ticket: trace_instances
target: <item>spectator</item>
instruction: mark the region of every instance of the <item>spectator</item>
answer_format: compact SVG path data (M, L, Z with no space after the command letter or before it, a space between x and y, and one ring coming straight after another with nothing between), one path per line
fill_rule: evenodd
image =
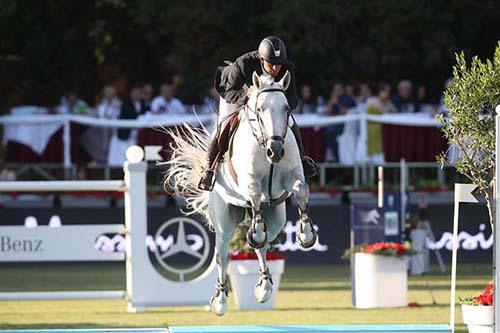
M130 89L129 97L125 99L120 115L119 119L136 119L140 115L146 112L146 109L144 101L142 98L142 91L140 87L135 85ZM130 137L131 129L119 129L117 135L119 139L124 140L128 140Z
M393 97L392 101L394 106L395 106L399 113L413 113L418 111L415 104L412 96L413 86L412 82L408 80L403 80L399 82L397 89L397 94Z
M426 87L424 84L420 84L417 89L416 96L416 112L422 113L426 113L430 115L435 115L436 111L436 108L430 102L430 101L427 96L427 92Z
M315 104L312 93L311 86L307 84L301 86L300 91L300 96L296 110L297 114L306 114L313 113L315 112L315 108L314 104Z
M355 89L353 84L346 84L345 87L345 93L350 96L355 100Z
M81 114L87 112L89 108L88 104L84 100L79 99L77 91L70 91L67 95L62 97L60 103L58 107L58 113L63 114Z
M113 119L117 119L120 115L121 101L117 98L116 93L114 87L110 85L106 85L103 89L103 95L101 103L97 106L97 116L100 118Z
M108 156L110 141L114 130L110 127L90 127L84 134L81 140L82 144L86 150L92 157L95 164L106 164L108 160ZM101 103L97 107L97 117L104 119L117 119L120 115L121 101L117 98L115 88L109 84L103 87Z
M391 92L390 84L380 83L378 89L378 96L368 99L366 113L368 114L377 115L397 112L397 110L390 100ZM369 161L375 163L384 163L384 158L382 142L382 125L378 123L369 122L367 126L367 153Z
M357 103L360 104L366 103L370 97L371 98L373 95L372 90L369 84L365 83L361 83L359 86L359 94L357 97Z
M356 104L353 97L344 92L344 86L340 83L336 83L333 87L329 102L326 107L325 115L345 115L348 111L350 109L356 106ZM344 128L344 124L342 123L325 127L323 134L323 139L325 144L332 154L331 162L339 162L338 138L343 132Z
M181 114L185 113L184 107L179 99L174 97L174 89L173 85L169 84L163 84L160 88L160 95L153 99L151 106L152 112L155 114L167 114L165 113Z
M337 83L333 85L331 95L326 107L326 115L342 115L347 113L347 110L356 106L356 103L353 96L346 93L344 87L342 83Z
M151 106L153 95L153 88L151 84L149 83L144 83L141 88L141 97L145 112L147 112L151 111Z

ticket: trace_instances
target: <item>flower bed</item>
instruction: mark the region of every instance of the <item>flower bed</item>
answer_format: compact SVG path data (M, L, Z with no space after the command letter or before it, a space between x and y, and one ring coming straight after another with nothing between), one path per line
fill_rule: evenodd
M380 242L371 244L358 246L351 249L346 249L342 258L347 259L352 258L350 257L356 253L362 253L378 255L399 257L411 255L416 254L409 242L402 244L390 242Z
M244 251L240 252L235 252L231 253L231 257L230 255L231 260L256 260L258 259L256 253L253 251ZM269 250L266 254L266 260L270 261L275 260L286 259L286 256L284 256L276 252L269 252Z

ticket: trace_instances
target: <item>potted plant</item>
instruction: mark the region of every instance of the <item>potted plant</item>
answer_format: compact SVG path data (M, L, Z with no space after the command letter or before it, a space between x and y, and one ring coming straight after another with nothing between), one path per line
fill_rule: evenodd
M403 244L395 243L381 242L372 244L359 246L345 251L343 258L351 258L352 262L352 297L353 305L357 308L400 307L407 305L407 261L406 257L414 253L409 242Z
M460 299L462 311L463 322L466 324L470 333L484 333L493 332L494 313L493 300L493 284L491 281L486 287L484 291L476 296Z
M275 308L274 306L282 275L284 271L285 257L270 249L266 254L267 263L272 276L273 286L273 292L269 300L264 303L257 302L254 292L254 288L259 279L260 268L256 253L249 246L246 239L246 234L249 227L249 223L242 223L237 226L230 245L232 251L231 256L231 260L228 267L228 273L231 283L232 290L235 297L236 307L241 310L262 310ZM275 243L280 239L279 235Z

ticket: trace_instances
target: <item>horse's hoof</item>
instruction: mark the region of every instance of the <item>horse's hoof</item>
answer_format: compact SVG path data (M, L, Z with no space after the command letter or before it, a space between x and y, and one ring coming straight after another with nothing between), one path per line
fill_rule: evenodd
M210 301L210 310L218 316L220 316L224 315L227 311L227 300L220 296L216 297L212 297Z
M299 232L297 234L297 239L298 239L301 246L305 249L311 248L315 245L317 238L317 233L313 226L312 222L309 221L310 230L308 231L312 234L310 240L303 239L302 237L306 236L305 235L305 231L304 233L302 222L300 222Z
M267 279L261 279L259 281L254 288L254 292L256 299L259 303L264 303L268 301L272 295L273 289L273 287L271 281Z
M250 246L255 249L260 249L264 247L266 245L267 241L267 233L264 232L264 236L262 241L260 242L254 240L253 237L254 229L253 231L251 227L247 232L246 237L247 235L247 241Z

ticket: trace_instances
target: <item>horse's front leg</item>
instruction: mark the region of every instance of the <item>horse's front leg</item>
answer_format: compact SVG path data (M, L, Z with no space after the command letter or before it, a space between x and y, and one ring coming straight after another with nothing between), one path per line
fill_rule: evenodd
M266 253L268 249L268 244L262 248L257 250L256 249L256 253L259 261L260 271L260 275L259 280L254 288L254 292L256 299L259 303L263 303L268 301L272 294L273 290L273 283L271 274L267 265L266 258Z
M262 192L260 184L254 181L248 185L249 193L252 206L252 222L250 227L247 233L247 240L250 246L256 249L262 248L267 242L267 230L266 226L262 217L261 200Z
M228 242L229 244L229 239L216 233L216 247L215 247L217 267L218 271L218 277L215 288L216 292L214 296L210 299L210 308L212 312L219 316L223 315L227 312L228 304L228 293L227 268L230 260L229 255Z
M211 220L214 221L215 237L215 248L218 277L215 288L215 294L210 300L210 308L212 312L219 316L223 315L227 312L228 304L228 289L227 270L230 258L229 251L229 244L234 232L237 223L243 220L244 214L244 210L227 204L224 201L215 191L210 194L209 211Z
M317 234L311 219L310 218L308 212L308 205L309 187L302 179L298 178L293 182L292 191L297 201L299 209L299 214L300 220L298 225L296 234L301 246L305 248L309 248L313 246L316 242L317 238Z

